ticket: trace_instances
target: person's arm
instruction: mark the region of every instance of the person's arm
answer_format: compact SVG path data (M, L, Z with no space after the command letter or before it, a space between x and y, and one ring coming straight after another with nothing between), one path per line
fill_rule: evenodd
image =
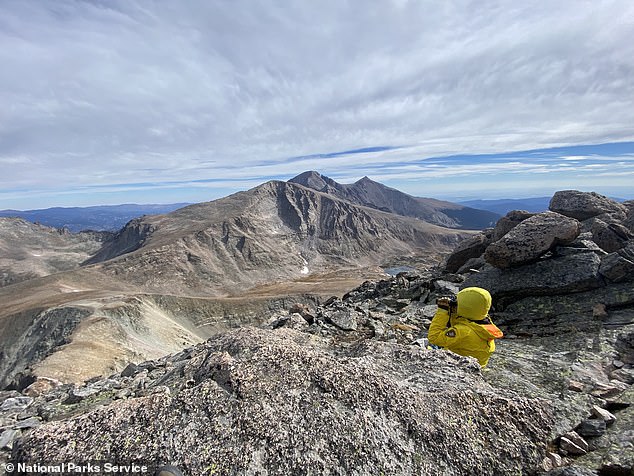
M450 337L444 335L448 332L447 325L449 321L449 312L443 308L439 308L433 318L428 331L428 337L429 343L442 347L446 346Z

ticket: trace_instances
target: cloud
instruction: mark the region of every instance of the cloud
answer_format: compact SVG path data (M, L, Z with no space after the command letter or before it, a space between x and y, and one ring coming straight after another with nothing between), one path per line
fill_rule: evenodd
M184 182L217 177L233 180L289 176L307 169L318 169L342 177L417 162L426 157L508 152L568 145L634 140L634 110L629 106L634 95L634 5L626 0L580 3L575 1L510 3L503 7L479 2L372 2L327 0L323 2L171 1L8 0L0 4L0 161L0 189L38 190L112 184ZM475 173L497 173L492 169L474 168Z

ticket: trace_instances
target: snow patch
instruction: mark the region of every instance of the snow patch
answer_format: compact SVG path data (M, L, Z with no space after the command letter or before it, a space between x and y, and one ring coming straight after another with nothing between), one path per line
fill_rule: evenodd
M304 263L304 265L300 272L301 274L305 275L309 274L308 262L302 256L302 260Z

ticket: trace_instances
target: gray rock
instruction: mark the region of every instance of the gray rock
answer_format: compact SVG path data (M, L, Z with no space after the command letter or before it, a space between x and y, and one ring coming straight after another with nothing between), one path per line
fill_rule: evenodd
M630 385L634 384L634 369L630 368L621 368L612 372L611 375L612 378L620 381Z
M597 473L587 468L576 466L570 466L568 467L558 468L543 474L545 476L597 476Z
M624 247L628 242L634 238L634 236L624 225L613 223L607 223L599 219L595 219L591 229L593 238L593 240L600 248L609 253L614 252Z
M552 198L549 205L549 210L553 211L578 220L584 220L607 213L626 214L627 208L619 203L595 192L584 192L573 190L557 191Z
M634 242L629 242L625 247L602 258L599 273L609 280L613 282L629 281L634 279Z
M339 328L343 330L350 331L356 330L358 325L358 321L359 315L356 311L346 308L333 311L329 311L324 314L326 320Z
M66 404L74 404L78 403L87 398L98 393L99 389L94 388L90 387L75 387L70 390L68 396L63 403Z
M591 410L592 414L597 418L601 419L607 423L608 425L613 423L616 421L616 417L610 412L600 407L595 405Z
M503 217L498 220L493 232L493 241L497 241L523 221L531 217L536 214L523 210L514 210L509 212Z
M15 441L21 436L21 432L16 429L8 429L3 431L0 437L0 450L12 450Z
M131 377L135 375L140 369L137 365L131 362L122 370L121 375L123 377Z
M446 280L442 280L438 279L438 280L433 281L432 285L436 296L455 294L459 291L460 287L456 284L452 282Z
M535 295L555 295L573 292L579 292L600 287L603 284L598 274L599 270L600 259L595 253L581 253L583 254L544 259L518 268L500 269L490 266L483 268L480 273L475 273L468 276L461 287L477 286L487 289L494 297L511 296L521 297Z
M606 430L606 422L601 419L585 419L580 425L577 429L577 431L581 436L588 437L593 437L600 436L604 434Z
M41 423L41 419L37 417L31 417L24 420L17 422L14 426L15 429L27 429L34 428L40 425Z
M491 242L491 238L482 233L480 233L465 239L459 243L455 249L447 258L444 266L446 271L452 273L458 272L458 271L469 259L476 258L482 255L487 247Z
M458 273L466 274L479 271L483 267L486 265L486 262L482 256L478 257L469 259L458 271Z
M498 268L506 268L532 262L559 244L572 243L580 233L579 221L553 212L544 212L526 219L497 241L488 246L484 254L484 259L489 263Z
M305 474L308 467L315 474L413 474L424 476L443 474L472 474L475 466L481 474L513 475L539 468L553 423L549 401L505 394L489 387L476 361L447 352L368 340L334 350L329 340L289 329L269 330L243 328L212 338L167 385L176 392L115 401L110 405L32 429L24 438L16 461L97 461L102 454L116 454L119 461L129 461L141 454L149 461L164 461L166 456L186 474L205 474L212 465L231 474ZM194 379L191 389L178 386L185 379ZM490 417L487 409L495 408L495 417Z
M31 405L34 400L32 397L24 396L19 396L6 399L0 405L0 412L19 412Z
M587 453L589 448L588 444L579 434L574 431L570 431L561 437L559 445L561 450L565 451L565 454L578 455L582 455Z

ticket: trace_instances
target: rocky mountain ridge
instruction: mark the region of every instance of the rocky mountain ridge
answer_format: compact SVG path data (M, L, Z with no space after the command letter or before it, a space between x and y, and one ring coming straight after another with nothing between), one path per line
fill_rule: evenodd
M345 267L357 267L380 263L395 257L412 255L433 249L439 251L450 249L466 232L444 228L416 219L365 207L294 183L272 181L250 190L211 202L189 206L167 215L151 216L133 220L98 253L85 263L97 266L98 270L153 292L190 292L221 294L237 287L250 287L258 283L293 279L312 272Z
M352 184L341 184L328 177L322 175L315 171L307 171L289 180L290 183L294 183L364 206L404 216L414 217L426 222L449 228L472 229L480 229L492 226L500 216L488 211L430 198L415 197L372 180L366 176Z
M20 393L5 392L1 396L3 446L12 448L12 462L40 461L59 455L72 460L109 460L175 464L191 475L213 470L216 474L449 474L530 474L626 475L634 470L631 430L634 426L634 276L628 250L633 241L620 226L629 230L633 211L630 202L618 207L600 196L569 191L555 194L550 212L534 215L519 211L508 215L493 228L463 242L440 270L423 275L407 273L378 282L369 281L340 298L334 297L321 304L301 304L268 314L260 328L247 327L220 334L179 353L151 361L131 364L124 371L73 386L40 378ZM425 333L436 310L435 298L471 285L487 286L494 298L493 319L506 333L484 372L474 359L427 348ZM590 219L579 216L577 207L593 211ZM523 259L509 263L508 251ZM605 230L619 231L612 237Z

